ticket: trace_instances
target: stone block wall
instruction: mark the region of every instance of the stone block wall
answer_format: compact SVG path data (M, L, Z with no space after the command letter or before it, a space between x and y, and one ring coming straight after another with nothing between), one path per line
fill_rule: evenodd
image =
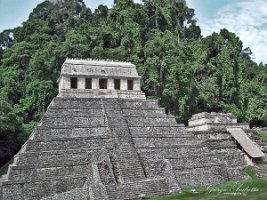
M230 166L227 161L221 160L209 149L210 145L202 139L186 131L184 125L176 124L174 116L166 116L164 109L158 107L158 102L153 100L131 99L87 98L57 97L52 102L37 128L18 154L15 156L14 163L10 165L6 178L2 183L1 190L2 199L9 200L40 200L73 200L77 199L104 200L116 200L137 199L170 193L185 188L194 188L223 182L242 177L236 170L236 166ZM232 157L228 157L229 163L236 159Z

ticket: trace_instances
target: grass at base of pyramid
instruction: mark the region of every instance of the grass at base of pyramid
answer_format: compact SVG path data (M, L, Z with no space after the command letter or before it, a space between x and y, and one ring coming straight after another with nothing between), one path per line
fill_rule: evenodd
M267 180L264 180L257 177L255 170L251 167L247 167L245 170L249 178L245 180L237 181L232 181L217 185L207 187L203 188L186 190L168 195L159 197L153 198L149 200L176 200L180 199L189 200L213 200L217 199L224 200L222 199L241 200L265 200L267 195Z

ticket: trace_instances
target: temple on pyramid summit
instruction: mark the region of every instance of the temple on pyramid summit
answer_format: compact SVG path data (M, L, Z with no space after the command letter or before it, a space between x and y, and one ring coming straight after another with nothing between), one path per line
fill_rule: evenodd
M140 77L137 72L135 65L130 63L107 61L81 60L71 60L67 59L63 65L62 70L60 76L58 80L59 84L59 93L58 97L66 97L89 98L108 98L131 99L145 99L145 94L141 91L140 86Z
M206 123L204 117L211 118L207 115L198 115L192 118L188 132L183 124L177 124L174 116L165 114L165 109L158 107L158 100L146 100L145 95L140 88L140 78L134 64L122 62L67 59L64 63L58 80L59 88L59 93L52 101L39 124L28 140L15 157L6 174L2 178L0 186L0 199L7 200L123 200L147 198L179 191L183 189L219 184L231 180L238 180L244 178L243 170L246 165L242 151L237 151L231 138L227 136L220 141L217 137L218 146L214 146L211 138L205 138L208 134L204 133L206 126L200 126ZM227 150L228 154L223 160L216 156L216 151L224 151ZM198 134L192 134L194 128ZM256 156L262 156L260 151ZM219 129L213 138L218 135ZM220 116L224 118L229 116Z

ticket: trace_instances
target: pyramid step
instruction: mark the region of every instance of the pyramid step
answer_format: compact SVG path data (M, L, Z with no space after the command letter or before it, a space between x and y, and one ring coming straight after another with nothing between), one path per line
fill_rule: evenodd
M88 137L90 138L71 138L59 140L45 141L28 141L26 147L26 151L32 152L47 151L57 150L72 149L83 149L87 148L91 149L103 147L110 148L111 146L111 140L106 138L96 139L92 138Z
M78 165L82 165L90 163L92 158L91 158L93 154L95 154L97 150L95 148L94 150L90 149L79 149L75 150L71 150L49 151L42 151L34 153L26 152L28 153L21 153L18 157L16 162L16 166L22 168L22 169L33 168L41 168L58 167L67 166Z
M2 188L3 192L3 196L2 199L5 200L13 200L22 199L33 200L42 199L43 197L47 197L47 196L59 193L63 193L76 188L82 187L86 183L87 177L65 177L63 178L56 178L45 181L31 182L22 182L8 181L3 183Z
M182 189L193 188L219 184L224 182L227 181L225 177L228 177L227 172L222 170L221 166L217 166L209 166L205 167L188 169L184 170L175 170L175 173L176 177L179 177L179 183Z
M141 102L138 102L134 103L122 104L121 107L123 110L128 110L132 109L141 110L148 110L146 111L153 110L159 110L159 106L157 104L151 103L153 104L149 103Z
M141 119L151 120L155 120L158 119L164 121L168 121L172 120L173 121L177 124L175 120L175 117L172 115L165 115L167 114L160 116L162 117L159 117L155 116L157 117L150 116L152 117L146 116L128 116L123 113L124 118L128 119L126 120L128 121L138 119L142 118Z
M262 172L267 171L267 165L265 164L257 164L256 166L255 164L255 169L258 171Z
M177 121L176 123L175 118L148 118L134 117L130 117L126 119L128 120L127 121L129 126L161 126L177 126Z
M89 196L87 189L87 187L83 187L81 188L76 188L72 190L62 193L58 194L54 194L50 195L47 197L42 198L41 200L64 200L68 199L75 200L88 200ZM97 200L102 200L101 197Z
M61 108L60 113L58 109L51 109L46 112L44 116L47 117L61 117L63 116L64 118L71 117L94 117L99 116L99 117L103 116L103 110L101 109L74 109L68 108L70 109L62 109Z
M267 175L267 169L256 169L257 173L262 174L263 174Z
M90 108L97 109L101 109L102 107L102 102L97 99L93 99L73 98L64 98L56 97L50 105L49 108L52 109L70 109L68 108L77 109L92 109Z
M158 103L153 101L145 100L147 101L139 101L141 100L133 101L124 101L126 102L115 100L112 101L108 100L103 100L103 104L104 104L106 110L121 110L121 108L124 109L129 109L152 110L159 109Z
M229 168L227 167L228 180L238 181L245 178L244 169L243 167L239 167Z
M139 162L139 160L134 162L128 162L124 160L125 161L118 160L119 164L120 162L120 167L121 169L136 170L140 170L144 171L143 170Z
M130 178L135 178L139 179L141 178L145 178L144 171L140 169L132 169L122 168L124 169L120 169L120 172L121 176L127 177Z
M263 146L267 146L267 142L266 142L262 140L260 140L259 145Z
M124 100L120 102L122 107L130 107L135 106L140 107L147 106L145 107L154 106L158 106L158 100L136 100L138 101L134 100L132 101L130 100Z
M133 137L139 135L148 135L152 137L163 136L167 135L174 136L187 136L193 138L195 138L193 134L190 134L186 132L184 127L177 126L171 127L166 127L168 126L163 127L151 126L147 127L145 126L141 127L141 126L139 127L129 127L130 131L133 136Z
M61 137L55 138L45 138L45 141L43 138L37 137L31 138L33 139L28 142L41 142L41 143L53 141L55 142L58 141L63 141L67 142L72 139L76 141L89 140L106 140L110 139L110 135L90 135L88 134L83 136L81 133L80 135L76 135L76 137L72 137L73 138L71 139L70 139L71 137L66 137L60 138Z
M138 152L140 156L145 158L154 157L154 158L159 156L163 158L168 158L166 157L172 158L195 155L209 152L210 151L202 146L197 146L196 144L196 147L188 146L183 145L183 146L172 148L168 147L164 148L154 148L156 147L150 148L140 148L139 147Z
M45 141L50 140L55 140L73 138L83 138L90 137L95 139L96 138L106 138L110 137L110 132L108 127L96 127L92 128L83 128L63 129L37 129L36 134L35 132L34 140L41 140Z
M227 150L234 149L232 150L236 149L236 145L232 144L221 144L215 145L216 144L212 145L208 145L209 149L212 150L224 150L227 149L225 150L229 149Z
M145 139L158 138L156 139L167 138L182 139L184 138L188 140L192 140L197 142L198 141L194 136L186 134L170 134L166 133L168 134L163 133L159 134L155 134L154 136L149 134L138 134L131 132L132 138L141 138L145 140Z
M161 110L158 105L140 105L142 106L134 105L130 105L128 106L122 105L121 108L123 111L126 110L145 110L149 112L149 111L154 110L159 110L157 111Z
M143 110L123 109L123 115L126 117L155 117L159 118L162 117L166 117L165 110L166 109L160 108L158 109L152 110L146 111L148 110Z
M126 175L121 175L122 183L128 182L139 181L145 178L144 174L142 177L142 175L134 174L130 175L132 174L128 174Z
M171 164L174 169L179 169L194 168L198 168L201 162L201 167L208 167L216 165L218 165L218 160L214 157L203 154L203 155L192 157L191 156L185 157L180 157L175 159L173 158L167 158Z
M191 145L195 145L200 144L200 142L188 140L187 138L145 138L147 139L141 138L133 138L135 145L136 148L153 147L164 147L173 146L186 145L184 144Z
M85 127L90 127L105 126L106 124L106 120L104 116L102 117L89 117L91 118L83 117L71 117L67 118L59 117L61 118L55 117L44 117L41 122L39 126L39 127L41 126L43 128L66 128Z
M123 183L124 184L117 187L114 185L107 186L107 192L110 199L119 200L121 200L138 199L138 197L141 199L146 197L146 198L154 196L157 196L169 193L169 190L168 185L164 179L144 179L139 181Z
M89 174L88 164L86 165L78 165L57 167L43 168L36 168L38 169L33 168L21 169L20 167L12 166L11 167L9 177L9 181L30 182L42 181L51 179L56 178L70 176L85 176Z

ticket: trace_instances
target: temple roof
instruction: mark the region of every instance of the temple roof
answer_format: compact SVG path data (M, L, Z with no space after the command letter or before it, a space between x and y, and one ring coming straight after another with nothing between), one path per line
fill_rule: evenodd
M136 70L136 66L134 64L126 62L122 62L106 60L93 60L87 59L89 60L71 59L66 59L62 67L61 74L62 75L66 75L73 76L71 75L80 76L99 76L116 77L139 78L138 74Z

